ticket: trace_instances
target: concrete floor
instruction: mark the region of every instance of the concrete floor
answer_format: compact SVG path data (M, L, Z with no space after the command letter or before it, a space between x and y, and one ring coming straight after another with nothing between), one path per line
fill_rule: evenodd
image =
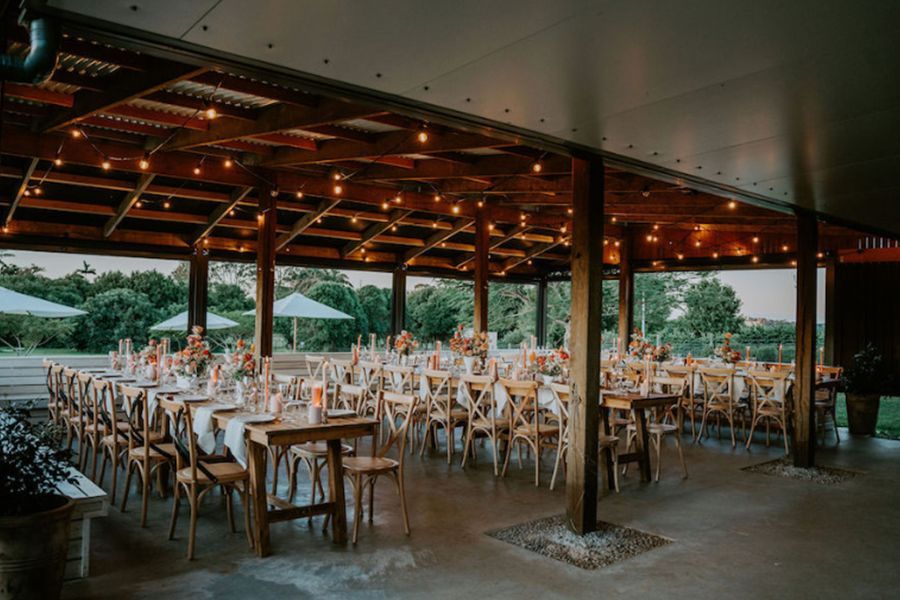
M485 531L564 511L564 490L533 487L529 465L520 470L511 465L507 479L494 479L484 452L476 469L448 467L442 454L408 460L407 469L412 536L403 536L397 498L389 480L379 483L374 525L363 525L358 546L335 547L322 533L320 518L308 529L305 520L272 526L273 556L259 560L250 552L242 532L228 533L222 499L216 495L205 501L198 529L197 560L185 560L187 520L183 511L176 541L166 541L171 499L152 498L147 529L138 527L139 496L133 494L127 514L112 508L108 517L94 521L91 578L65 586L64 598L264 598L395 597L564 598L606 595L657 598L900 598L900 506L900 442L847 437L843 442L820 449L819 464L863 471L862 475L834 487L744 472L741 467L781 456L776 445L769 449L758 443L751 452L712 440L686 448L690 479L682 480L671 441L663 457L663 475L660 483L641 484L634 468L622 482L622 493L605 495L598 506L601 519L672 538L674 543L597 571L585 571L487 537ZM544 469L549 483L550 460Z

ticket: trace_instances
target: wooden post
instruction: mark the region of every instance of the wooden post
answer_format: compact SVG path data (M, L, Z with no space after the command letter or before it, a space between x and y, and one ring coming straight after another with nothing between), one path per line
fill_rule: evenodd
M835 292L836 276L836 258L831 257L827 261L825 267L825 290L824 290L825 302L824 360L827 365L835 365L836 361L836 356L835 351L836 347L837 317L837 309Z
M546 278L542 277L537 283L536 306L536 315L535 334L539 347L546 347L547 343L547 290L548 282Z
M257 353L261 357L272 356L273 336L273 325L276 243L277 209L276 200L268 186L260 186L258 202L258 222L256 302L255 340Z
M490 211L486 205L477 214L475 226L474 313L473 328L475 332L486 332L488 328L488 282L490 263L489 259L490 251Z
M620 243L620 259L619 263L620 269L618 293L618 336L619 340L617 351L620 357L627 354L630 338L634 325L634 274L632 260L633 236L627 230Z
M571 360L572 382L576 394L570 407L570 431L566 485L568 526L575 532L582 535L596 530L598 491L598 459L600 363L601 354L604 204L604 169L602 160L574 158L572 162L573 228L571 259L572 286L571 299Z
M813 214L802 213L797 216L796 331L796 354L795 383L793 389L793 420L792 451L795 466L807 468L814 466L816 438L815 433L815 403L814 398L816 354L816 327L817 241L818 235L816 218Z
M188 333L195 326L200 326L206 329L207 323L208 277L209 250L199 245L194 245L189 263L189 288L188 311Z
M392 336L398 336L405 328L406 297L407 289L406 283L407 279L407 271L405 266L394 269L392 276L392 300L391 323L391 332Z

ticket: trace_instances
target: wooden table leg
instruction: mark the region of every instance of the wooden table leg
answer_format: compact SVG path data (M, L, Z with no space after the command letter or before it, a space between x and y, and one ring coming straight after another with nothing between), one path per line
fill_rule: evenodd
M343 472L340 439L332 439L327 442L328 451L327 456L327 461L329 481L329 499L333 506L331 518L333 541L338 544L345 544L347 540L347 527Z
M642 482L647 482L651 481L651 473L648 432L645 411L642 409L635 409L635 414L637 453L638 451L641 477Z
M271 553L266 482L266 469L267 448L263 445L250 441L249 446L249 465L253 510L254 533L255 549L258 556L263 558Z

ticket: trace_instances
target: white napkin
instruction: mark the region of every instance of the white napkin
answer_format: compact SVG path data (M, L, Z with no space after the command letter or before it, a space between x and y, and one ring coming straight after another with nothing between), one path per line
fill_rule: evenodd
M244 435L247 423L262 423L274 421L274 416L267 414L245 414L236 416L228 421L226 428L224 439L224 444L231 452L235 458L243 467L247 467L245 436Z
M197 408L193 415L193 429L197 439L197 444L204 453L209 454L214 453L216 445L215 434L213 427L213 413L217 411L224 410L233 409L233 405L223 404L213 404Z

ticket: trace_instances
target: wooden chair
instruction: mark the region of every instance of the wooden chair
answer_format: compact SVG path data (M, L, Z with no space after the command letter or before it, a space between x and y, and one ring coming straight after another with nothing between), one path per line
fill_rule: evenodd
M45 379L45 383L47 388L48 398L47 408L48 412L48 419L55 424L60 423L60 412L62 408L59 401L58 391L58 387L53 369L56 364L51 360L46 358L42 360L42 366L46 372Z
M437 428L442 427L445 431L447 450L447 463L451 465L455 441L455 431L457 426L465 426L468 414L466 409L458 406L455 395L451 393L450 384L452 376L450 371L438 371L425 369L422 373L422 384L425 389L425 422L424 426L425 436L420 453L423 457L429 438L433 447L437 447Z
M474 440L477 435L481 434L491 441L494 472L495 477L499 475L499 446L501 442L508 442L509 432L509 415L498 415L493 389L494 384L493 377L489 375L461 375L459 381L459 387L467 405L468 418L466 422L466 429L461 466L465 468L468 457L477 458L473 446Z
M746 445L748 450L752 441L754 431L760 422L764 420L766 427L766 447L770 445L770 425L774 422L780 428L784 441L785 455L790 452L787 430L791 412L787 396L789 382L785 372L756 371L750 371L746 378L749 382L751 392L752 408L751 425Z
M359 526L362 515L362 496L365 489L369 488L369 522L373 522L375 484L378 477L384 475L390 476L394 480L399 494L405 534L409 535L410 531L403 472L406 440L409 426L419 400L418 396L413 394L399 394L382 391L380 400L385 414L385 420L390 430L387 441L373 457L349 457L343 460L344 475L350 480L354 492L355 510L352 540L355 545L358 539ZM398 459L387 458L387 455L394 445L398 446Z
M88 452L92 453L92 471L90 478L95 481L101 437L106 433L96 403L96 397L93 391L93 377L90 373L80 372L77 375L77 394L79 405L79 411L85 422L83 430L83 438L79 445L79 470L84 473L89 459Z
M832 429L835 435L836 443L840 444L840 436L836 419L837 393L837 388L830 386L823 389L817 389L815 393L815 405L817 416L817 428L822 438L822 443L825 443L826 429L826 424L830 419ZM830 381L840 379L844 370L840 367L836 367L818 366L816 369L818 381Z
M384 365L382 369L383 382L382 387L385 391L389 391L401 394L410 394L414 392L414 381L415 367L392 365Z
M121 511L125 512L132 475L136 470L141 478L142 505L141 512L141 527L145 527L151 476L156 475L160 496L163 495L161 467L165 464L175 465L175 444L162 442L164 435L152 428L147 396L143 389L121 385L120 389L125 402L129 406L128 415L129 422L127 451L125 464L126 476Z
M80 412L76 380L77 376L77 370L68 367L62 366L60 370L60 395L64 404L64 408L61 414L61 421L66 430L67 448L71 450L73 443L77 438L80 448L84 424Z
M717 435L721 440L721 417L725 417L730 429L733 449L736 445L736 437L735 432L736 418L742 415L746 406L734 397L734 369L726 368L701 368L699 372L704 386L704 409L699 435L708 435L707 426L710 416L715 416L717 420Z
M200 502L207 493L219 486L225 498L227 515L231 532L235 532L232 493L237 490L243 508L245 533L251 550L254 546L250 517L249 486L249 472L235 461L225 456L209 455L200 455L193 429L192 414L189 407L185 407L173 415L169 413L170 430L175 432L173 439L176 450L176 467L173 506L168 535L169 540L173 539L179 511L180 500L182 493L186 496L190 507L190 522L187 557L189 561L194 558L196 531ZM183 419L184 426L180 427L179 421Z
M553 490L560 466L565 470L567 466L566 455L568 448L570 403L572 391L569 385L557 383L551 383L549 387L554 397L558 413L558 421L560 428L560 433L557 440L557 455L551 480L550 489ZM618 454L617 450L619 438L613 435L605 435L601 429L598 439L599 454L608 453L613 466L612 473L613 484L615 491L619 492L618 475Z
M535 486L540 487L540 466L541 452L544 447L556 445L549 441L561 434L559 425L540 421L541 412L537 403L537 394L538 384L533 381L519 381L500 378L499 382L506 392L512 405L510 413L510 438L505 457L502 475L506 475L512 448L517 446L519 463L521 468L521 446L525 445L528 450L534 453L535 469Z
M92 385L94 401L102 426L102 436L100 440L100 452L102 456L98 485L102 487L105 476L107 460L111 462L111 479L110 504L115 505L116 501L118 472L125 463L125 456L128 446L128 437L127 433L129 426L128 421L118 421L115 405L115 390L113 382L94 378Z
M678 453L684 479L688 476L681 438L682 424L682 404L680 400L672 406L655 411L652 420L647 426L648 435L651 445L656 450L656 458L655 481L659 481L661 466L661 449L665 436L672 435ZM677 395L683 399L686 389L686 381L679 377L654 377L652 387L662 393ZM637 430L635 425L628 425L628 434L626 446L630 450L634 444L637 436Z
M321 356L306 355L305 359L307 367L307 376L303 380L311 382L323 381L323 372L326 362L325 357ZM302 400L309 400L311 396L311 388L305 386L301 386L300 394Z
M682 378L685 382L685 387L681 403L681 411L682 421L685 415L690 419L692 438L696 439L697 435L696 428L696 420L699 413L702 421L703 405L703 394L698 394L695 388L695 368L685 365L667 365L664 369L668 377L673 377ZM683 422L678 424L683 427Z

